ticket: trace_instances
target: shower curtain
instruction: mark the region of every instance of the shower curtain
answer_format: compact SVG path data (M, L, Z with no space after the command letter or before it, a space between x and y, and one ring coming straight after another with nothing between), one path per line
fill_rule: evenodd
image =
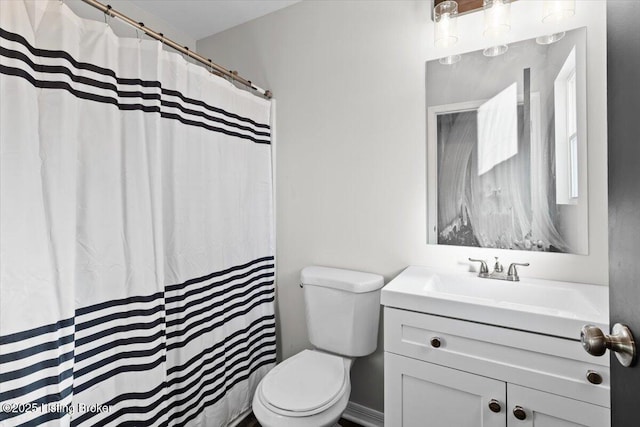
M243 91L175 53L167 52L159 41L118 38L104 22L82 20L60 1L19 1L0 1L0 425L61 425L84 426L115 425L170 425L223 426L249 408L255 386L275 362L274 269L270 102Z

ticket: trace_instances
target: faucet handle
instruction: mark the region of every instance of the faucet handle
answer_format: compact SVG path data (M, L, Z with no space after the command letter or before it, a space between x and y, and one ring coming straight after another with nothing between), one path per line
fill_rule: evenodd
M498 257L493 257L495 258L494 271L494 272L501 273L504 271L504 268L500 262L499 263Z
M489 273L487 264L485 260L468 258L470 262L479 262L481 263L480 267L479 276L488 276Z
M523 266L525 267L531 265L528 263L511 263L508 270L507 275L508 280L513 281L519 281L519 277L517 271L516 266Z

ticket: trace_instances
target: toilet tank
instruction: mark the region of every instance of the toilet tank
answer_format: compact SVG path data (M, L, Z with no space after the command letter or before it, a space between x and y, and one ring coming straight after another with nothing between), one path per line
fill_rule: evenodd
M307 323L310 341L316 348L345 356L354 357L365 356L376 351L380 309L380 291L384 283L383 277L376 274L333 268L316 266L310 266L303 269L301 273Z

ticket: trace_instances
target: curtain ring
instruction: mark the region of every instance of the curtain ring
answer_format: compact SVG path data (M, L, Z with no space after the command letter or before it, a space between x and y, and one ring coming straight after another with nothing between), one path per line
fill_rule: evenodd
M112 6L110 5L106 5L106 9L104 12L104 18L105 24L108 28L110 22L111 16L110 11L112 8ZM63 0L61 0L62 3Z
M136 35L138 39L138 41L140 44L144 35L144 31L141 31L139 34L137 27L136 30ZM142 22L138 22L138 25L140 25L140 27L144 27L144 23Z
M183 52L183 58L185 59L186 63L187 67L188 66L190 62L189 61L190 55L189 57L188 51L189 53L189 48L186 46L184 46L184 49L188 52L186 53ZM186 54L186 59L185 57Z
M213 76L213 71L212 60L210 59L208 59L209 64L209 68L210 76Z

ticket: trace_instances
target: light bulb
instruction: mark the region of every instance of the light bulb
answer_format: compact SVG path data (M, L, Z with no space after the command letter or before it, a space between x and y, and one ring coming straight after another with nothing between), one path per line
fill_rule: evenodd
M543 4L543 22L556 22L569 17L575 15L575 0L545 0Z
M510 23L510 4L509 0L484 0L484 11L485 23L483 36L495 39L507 34L511 28Z
M457 2L449 0L439 3L434 9L434 18L435 22L434 31L434 43L436 47L443 48L452 46L458 41L457 28L457 21L458 7Z

